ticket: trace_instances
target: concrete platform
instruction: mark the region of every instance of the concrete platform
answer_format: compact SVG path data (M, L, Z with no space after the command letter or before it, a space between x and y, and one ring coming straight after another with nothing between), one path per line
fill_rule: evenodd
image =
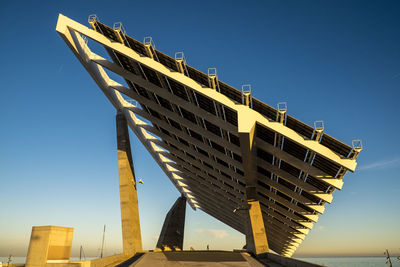
M284 266L273 262L266 264L261 263L246 253L221 251L183 251L175 252L171 251L169 252L150 252L140 255L140 257L136 257L135 261L127 261L119 265L119 267L135 266L139 267L144 266L163 266L167 267L178 266L213 266L220 267L224 266L247 267L251 266L258 267L266 266L275 267L279 267Z

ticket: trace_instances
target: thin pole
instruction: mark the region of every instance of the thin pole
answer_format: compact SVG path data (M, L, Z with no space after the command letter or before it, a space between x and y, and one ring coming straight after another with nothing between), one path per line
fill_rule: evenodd
M386 254L385 252L386 256L386 264L389 264L390 267L392 267L392 264L388 250L386 248Z
M103 237L102 242L101 255L101 259L103 256L104 245L105 235L106 225L104 225Z
M83 247L81 244L80 251L80 260L81 262L82 258L86 261L86 258Z

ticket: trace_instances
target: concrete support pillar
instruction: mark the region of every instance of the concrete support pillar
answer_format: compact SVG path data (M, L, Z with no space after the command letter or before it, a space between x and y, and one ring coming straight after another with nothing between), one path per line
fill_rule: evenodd
M121 216L122 229L123 247L123 254L131 254L142 250L142 243L141 236L139 215L136 182L132 160L131 149L128 128L126 118L122 112L118 112L116 116L117 139L118 153L119 182L120 194Z
M257 255L258 254L269 252L267 237L259 201L257 195L257 158L256 149L254 142L256 123L249 120L249 117L244 117L241 121L241 117L239 117L239 135L242 158L246 184L246 190L247 208L245 209L246 215L246 220L245 224L246 228L246 246L247 250Z
M269 249L267 237L259 201L257 200L251 201L247 201L248 206L248 210L246 216L246 244L247 250L255 254L256 255L269 252Z
M156 247L162 249L166 246L174 250L182 250L183 248L184 231L185 221L186 203L186 199L183 195L176 200L176 201L170 210L167 214L158 240Z
M252 147L254 144L254 140L255 124L253 124L252 127L245 132L239 132L240 147L242 154L242 162L245 176L246 186L246 196L248 200L257 200L257 188L256 190L257 182L257 174L256 153L256 149Z
M40 267L44 266L48 263L69 263L73 236L73 228L53 226L33 226L32 229L28 252L26 262L26 267Z

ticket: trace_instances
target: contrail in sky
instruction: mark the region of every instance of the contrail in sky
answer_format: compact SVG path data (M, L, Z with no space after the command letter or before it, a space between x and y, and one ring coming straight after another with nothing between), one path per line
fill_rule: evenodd
M400 73L397 74L393 76L392 75L392 79L394 79L400 76Z
M393 158L395 159L388 160L384 160L372 163L371 164L363 165L358 168L359 172L361 170L375 169L377 168L388 167L394 165L400 164L400 158Z

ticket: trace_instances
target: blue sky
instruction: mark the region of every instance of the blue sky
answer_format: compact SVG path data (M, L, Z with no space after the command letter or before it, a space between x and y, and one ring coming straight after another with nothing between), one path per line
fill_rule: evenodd
M273 106L282 101L287 102L289 114L309 124L324 119L326 132L349 144L354 139L362 139L365 148L358 159L358 171L345 175L343 191L334 192L334 199L294 256L321 255L381 255L386 247L394 254L400 252L399 210L400 204L400 146L398 141L400 86L400 3L392 1L120 1L5 1L0 9L2 62L0 66L1 80L0 115L0 256L26 254L32 225L57 225L75 227L73 254L78 254L80 245L84 246L87 255L98 255L103 225L107 224L106 253L112 254L121 250L118 180L114 109L55 31L58 12L86 25L88 15L95 14L106 24L122 21L127 33L138 40L151 35L158 49L170 55L183 50L189 64L203 71L210 67L217 67L220 80L238 88L243 84L251 83L253 95ZM146 250L154 248L165 215L179 194L135 137L131 135L137 177L145 180L139 191L142 233ZM242 235L200 211L195 212L188 208L184 247L224 249L241 248L245 241Z

